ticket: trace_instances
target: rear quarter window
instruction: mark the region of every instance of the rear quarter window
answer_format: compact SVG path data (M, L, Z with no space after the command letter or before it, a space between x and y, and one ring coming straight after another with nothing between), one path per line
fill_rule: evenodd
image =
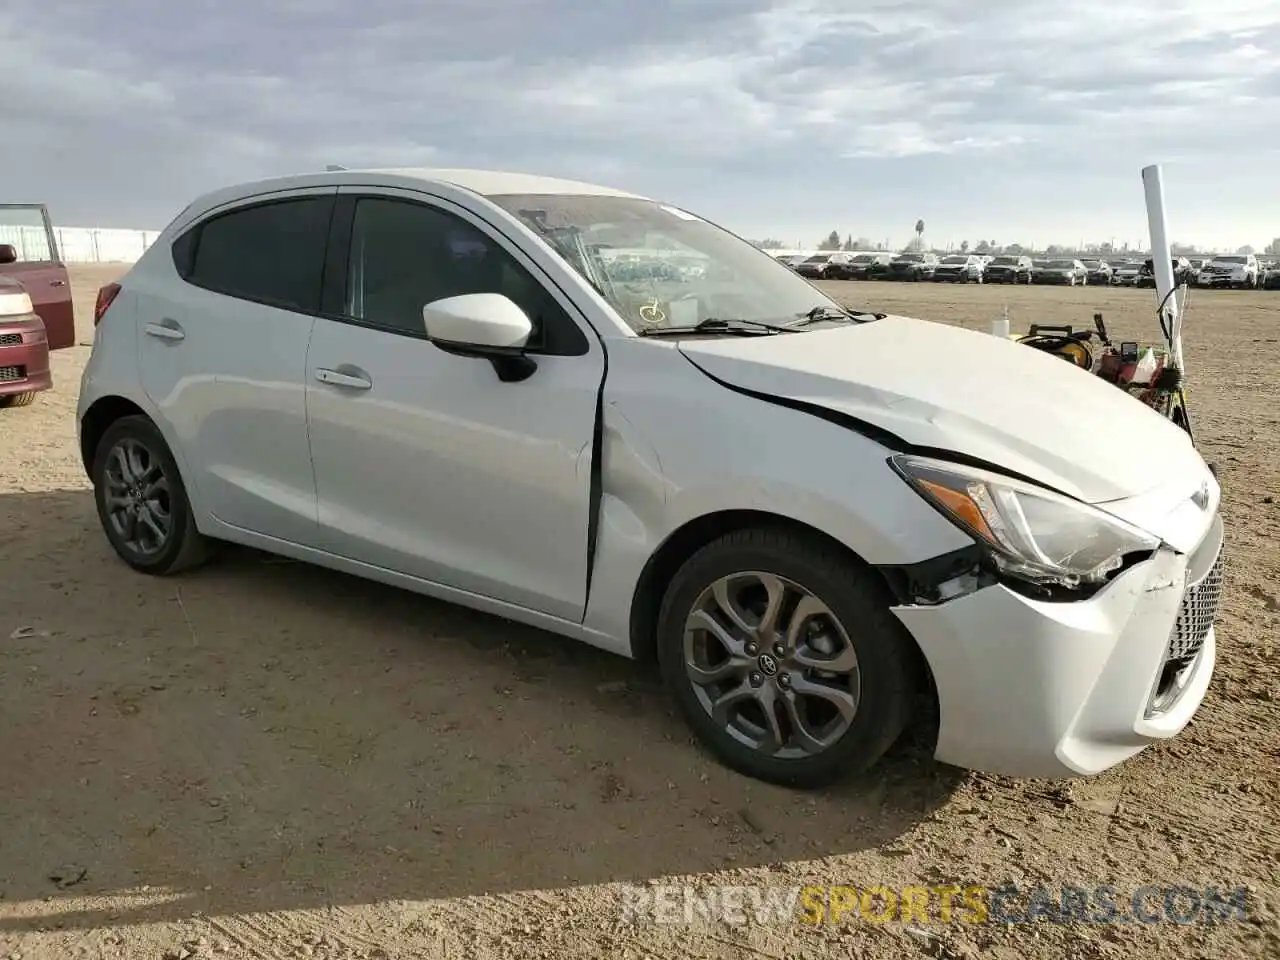
M273 201L237 208L202 221L175 241L171 250L176 268L185 281L213 292L304 313L319 313L324 259L333 201L330 195Z

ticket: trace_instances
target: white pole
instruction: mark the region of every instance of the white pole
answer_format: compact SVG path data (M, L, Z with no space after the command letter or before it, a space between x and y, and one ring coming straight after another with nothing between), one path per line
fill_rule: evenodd
M1161 311L1165 326L1170 332L1170 345L1173 363L1180 370L1184 370L1181 334L1181 317L1174 288L1172 261L1165 211L1161 167L1156 163L1142 169L1154 272L1158 302L1164 305Z

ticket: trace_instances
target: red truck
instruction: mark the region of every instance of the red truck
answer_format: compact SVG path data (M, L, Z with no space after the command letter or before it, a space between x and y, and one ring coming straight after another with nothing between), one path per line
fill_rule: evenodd
M0 407L25 405L33 401L37 393L52 386L48 352L76 345L73 303L67 269L60 257L47 209L41 204L0 204Z

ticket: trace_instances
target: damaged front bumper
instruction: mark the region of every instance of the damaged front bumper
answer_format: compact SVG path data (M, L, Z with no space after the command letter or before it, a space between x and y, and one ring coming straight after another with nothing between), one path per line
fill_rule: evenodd
M1222 521L1216 514L1202 540L1187 554L1167 546L1122 573L1091 598L1065 602L1035 600L997 582L937 604L894 606L894 613L913 635L929 664L937 690L940 724L935 756L940 761L1002 775L1022 777L1067 777L1097 774L1180 732L1195 714L1208 688L1217 654L1213 623L1221 590L1224 546Z

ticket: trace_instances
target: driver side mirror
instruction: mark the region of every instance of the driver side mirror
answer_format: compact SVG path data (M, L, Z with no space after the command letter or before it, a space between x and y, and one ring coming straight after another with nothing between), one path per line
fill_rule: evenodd
M518 382L527 379L537 368L536 361L524 353L534 326L527 314L514 302L503 294L479 293L445 298L426 304L422 311L424 330L429 340L441 350L458 356L489 359L502 382Z
M0 265L4 265L16 263L18 259L17 250L13 245L7 244L0 244Z

